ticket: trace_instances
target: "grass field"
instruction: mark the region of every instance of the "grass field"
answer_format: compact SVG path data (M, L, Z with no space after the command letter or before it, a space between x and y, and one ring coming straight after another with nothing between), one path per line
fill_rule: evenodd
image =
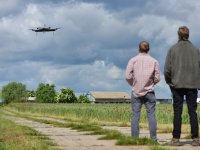
M59 118L76 121L76 120L80 121L84 121L89 122L87 121L98 123L103 123L107 124L111 123L125 125L130 125L131 117L132 113L130 104L48 104L28 103L15 103L7 106L5 109L7 109L18 112L28 114L28 113L42 116L46 116ZM173 120L173 109L171 104L161 104L156 106L156 115L158 124L172 124ZM185 124L189 124L189 118L186 105L184 105L184 107L182 117L182 123ZM147 116L144 107L142 109L140 122L146 124L147 122ZM199 118L200 116L200 106L197 111Z
M13 103L2 107L0 107L0 111L5 112L10 112L14 114L19 117L23 117L34 120L40 122L49 124L53 124L56 126L66 127L70 128L74 128L77 130L83 130L87 131L93 129L95 134L105 134L105 139L109 138L118 139L118 144L123 145L134 145L135 141L144 145L149 144L151 145L151 141L144 139L133 139L130 137L123 137L119 132L106 131L102 130L99 125L109 125L126 126L130 126L131 117L132 113L130 104L50 104L28 103ZM11 134L16 132L24 138L31 139L31 142L24 146L22 141L21 147L35 146L34 142L38 140L42 136L37 136L33 138L31 135L33 134L39 135L39 133L35 133L35 131L24 127L20 127L14 128L15 125L11 122L0 116L0 121L4 123L0 127L0 131L5 130L5 133L0 136L0 149L6 147L10 146L12 150L15 144L9 144L10 141L5 139L5 135L9 135L11 137L16 137ZM156 113L159 130L159 132L172 132L173 109L171 104L161 104L156 106ZM186 128L182 130L190 133L189 122L189 117L187 113L187 108L185 104L184 106L182 119L184 126L183 124L183 129L186 125ZM50 117L69 121L73 124L64 124L57 122L47 121L42 119L40 120L35 120L33 117L35 116ZM141 113L140 127L144 128L148 127L146 111L145 111L144 106ZM35 144L39 147L36 149L47 149L53 145L45 142L48 140L41 140L39 145ZM12 132L7 132L6 127L15 129ZM155 146L152 148L160 150L166 148ZM80 127L72 123L77 122L81 123ZM197 111L200 117L200 110L199 107ZM31 134L27 134L27 131L31 132Z
M35 149L40 150L49 150L53 148L51 147L58 146L55 144L51 141L45 136L30 128L23 126L16 125L15 123L5 118L5 117L2 113L2 111L0 111L0 133L1 131L0 138L0 150L31 150Z
M74 122L76 123L70 122L63 123L56 121L46 120L41 118L41 119L34 118L35 115L44 116L41 114L44 114L51 117L51 114L47 113L47 110L43 113L39 112L35 113L29 113L32 112L32 108L37 108L37 105L38 106L44 110L44 106L43 104L31 104L31 108L29 104L15 104L17 103L9 105L0 108L0 119L3 123L3 124L0 128L0 130L4 130L4 132L0 137L1 141L0 142L0 149L7 149L11 150L17 149L15 150L22 149L39 149L37 150L44 149L51 149L53 145L55 150L56 149L55 145L44 136L40 135L41 134L31 129L24 126L20 126L15 124L11 121L7 119L3 119L7 116L20 117L37 122L48 124L52 124L53 126L58 127L70 128L79 131L88 131L93 135L102 135L102 137L98 139L103 140L110 140L112 139L117 140L116 144L119 145L148 145L153 146L152 148L160 150L159 146L156 142L151 140L147 138L133 138L129 136L126 136L119 132L120 131L110 130L104 129L99 126L89 122L86 123L81 121L82 122ZM11 142L17 137L18 137L16 141L20 143L18 148L14 146L18 143L15 143ZM47 106L45 109L48 108L53 105L46 104L45 106ZM55 117L55 114L53 113L55 118L59 118L63 115L59 113L61 116ZM39 140L38 145L35 143L38 139ZM10 138L8 139L5 137L9 136ZM25 146L24 141L27 141L26 144ZM9 128L13 129L12 130L11 129L9 133ZM60 105L56 107L63 106L61 105ZM25 109L23 108L28 108L28 109L23 110ZM22 112L20 108L22 108ZM31 136L34 135L33 137ZM26 139L31 139L29 140Z

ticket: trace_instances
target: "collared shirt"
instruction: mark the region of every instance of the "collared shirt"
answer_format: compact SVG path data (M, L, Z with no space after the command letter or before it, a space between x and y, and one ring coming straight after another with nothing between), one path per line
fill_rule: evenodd
M127 82L132 86L133 95L137 97L140 97L145 95L149 92L155 91L154 90L154 85L160 81L160 70L158 61L153 58L148 54L144 53L139 53L138 55L129 60L126 70L126 72L125 74Z

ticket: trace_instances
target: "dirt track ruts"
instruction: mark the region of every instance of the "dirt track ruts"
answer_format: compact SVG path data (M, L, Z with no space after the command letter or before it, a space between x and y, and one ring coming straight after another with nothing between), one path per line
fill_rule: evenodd
M28 119L9 116L10 119L15 121L17 124L30 127L52 139L55 143L57 143L60 149L67 150L137 150L135 149L148 150L152 148L149 146L119 146L115 145L116 140L98 140L98 138L102 136L96 135L85 135L85 132L78 132L78 131L67 128L56 127L52 125L48 124L41 123L29 120ZM175 147L167 147L171 149L184 150L200 150L200 147L192 147L190 144L191 140L189 140L181 139L181 141L184 145L185 146ZM106 126L102 126L102 128L117 130L127 135L131 134L130 133L130 127L122 127L110 126L112 127ZM165 133L161 134L158 134L158 139L162 141L167 142L171 139L171 134L169 133ZM140 136L143 137L148 137L150 133L146 130L141 130L140 132ZM51 118L45 118L47 117L41 119L43 119L64 122L63 120L59 120Z

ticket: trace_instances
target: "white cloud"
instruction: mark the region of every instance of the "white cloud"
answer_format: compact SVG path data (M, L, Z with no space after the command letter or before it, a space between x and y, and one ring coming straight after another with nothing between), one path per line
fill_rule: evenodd
M136 6L123 7L123 9L109 10L105 3L88 3L73 1L68 2L64 1L54 3L45 1L41 3L32 1L32 3L17 0L13 1L9 0L1 3L0 12L3 14L0 19L0 60L1 64L7 66L0 69L1 79L1 85L12 80L22 81L28 84L28 87L35 87L40 82L48 82L56 84L57 87L70 86L78 91L95 90L130 90L130 88L124 80L124 69L129 59L137 53L138 43L142 40L149 40L151 47L150 53L160 62L161 69L163 68L165 56L169 47L177 41L177 28L181 25L188 25L191 32L191 40L200 45L198 39L200 31L198 30L200 23L198 23L200 10L199 11L200 2L197 0L188 1L184 0L181 3L177 0L163 1L165 0L142 1L143 5L137 5L136 10L144 10L133 14L131 8ZM54 35L50 33L38 33L37 35L29 29L38 26L45 25L53 27L61 27L61 29L56 31ZM156 88L160 96L169 94L168 90L163 78ZM2 76L6 73L6 77ZM110 1L109 6L112 6Z
M176 33L178 26L182 24L182 22L174 20L171 20L165 17L166 16L150 15L146 14L144 15L139 17L134 20L137 22L136 25L135 25L138 30L138 36L143 37L141 38L157 41L159 42L163 40L165 41L168 46L176 41L177 41Z
M129 88L127 84L124 79L124 70L122 70L116 66L112 64L107 63L103 61L96 61L92 64L78 65L67 65L59 66L50 63L25 61L12 66L12 72L8 71L5 67L2 71L9 75L5 78L5 77L1 80L9 80L9 82L16 81L20 81L27 84L28 88L37 88L39 82L45 83L56 84L57 89L64 87L70 87L75 89L79 91L83 91L88 90L88 91L96 89L97 90L120 90L121 87L127 87L123 89L126 90ZM17 74L21 76L20 79L17 75ZM84 86L84 90L82 90L83 88Z
M164 77L163 73L162 75L161 73L161 81L156 85L155 86L155 92L156 98L161 98L159 99L167 98L171 98L171 95L169 87L166 83Z
M122 70L119 70L121 69L115 66L112 66L107 72L107 76L112 79L116 79L114 80L119 79L120 79L124 76L121 75L123 74Z
M19 0L0 0L1 5L0 6L0 16L2 16L8 13L8 14L10 13L13 14L11 12L15 11L17 6L20 2Z

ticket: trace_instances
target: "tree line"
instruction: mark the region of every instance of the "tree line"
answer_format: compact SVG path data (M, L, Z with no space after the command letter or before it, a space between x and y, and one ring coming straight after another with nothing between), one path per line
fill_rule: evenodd
M1 94L1 96L3 100L3 102L7 104L11 102L25 102L27 101L29 97L35 97L35 102L42 103L90 103L90 101L87 95L83 94L77 97L75 96L74 91L70 88L63 88L58 92L56 92L54 84L48 84L40 83L35 91L33 90L27 90L25 84L16 82L12 82L2 87Z

